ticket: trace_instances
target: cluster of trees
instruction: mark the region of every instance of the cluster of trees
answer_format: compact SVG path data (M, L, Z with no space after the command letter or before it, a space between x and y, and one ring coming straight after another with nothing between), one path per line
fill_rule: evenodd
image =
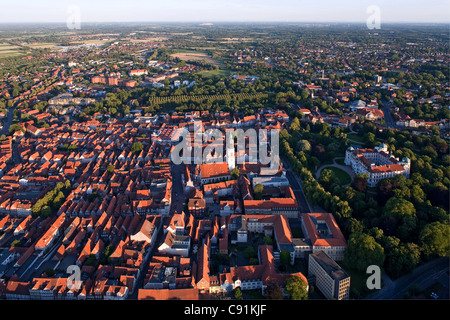
M314 205L318 205L327 211L332 212L348 241L348 247L345 257L345 264L363 273L370 264L380 265L393 279L413 270L419 263L441 256L448 255L449 247L448 241L450 232L448 208L449 193L448 189L450 172L447 162L448 143L439 138L437 134L430 136L417 136L407 132L379 131L368 123L358 129L361 136L371 133L375 135L374 146L386 140L394 155L400 158L407 156L412 160L411 178L409 179L402 175L382 180L374 190L368 187L366 175L357 175L351 185L344 187L332 176L326 181L316 180L310 170L300 158L304 155L295 149L295 147L310 149L307 142L300 140L306 133L295 125L290 129L297 129L300 135L293 130L281 134L280 150L286 156L295 172L301 177L306 198ZM436 155L430 158L431 150L435 151ZM350 143L342 141L342 147ZM344 140L348 140L344 134Z
M67 196L71 190L71 185L69 179L64 182L60 182L50 191L45 194L46 195L35 202L31 209L34 216L48 217L57 211L64 202Z
M282 148L286 151L289 159L296 170L305 167L314 172L321 163L343 155L349 143L347 139L347 135L341 127L332 127L327 123L322 123L318 122L314 124L299 120L296 116L292 121L289 129L290 133L284 128L280 134L282 140L280 144Z
M269 95L262 93L230 93L232 94L212 95L184 95L182 96L176 95L161 97L154 97L149 99L149 104L161 104L174 102L177 103L184 103L197 102L212 103L216 101L227 100L229 101L234 100L238 102L241 102L245 100L249 100L267 98Z

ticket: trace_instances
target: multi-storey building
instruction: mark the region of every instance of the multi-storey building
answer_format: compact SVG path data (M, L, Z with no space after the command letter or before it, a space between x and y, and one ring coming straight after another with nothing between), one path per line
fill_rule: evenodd
M375 187L382 179L394 177L397 175L402 174L409 178L411 163L410 158L404 157L401 161L388 153L388 147L384 143L372 149L354 149L353 147L349 147L346 152L345 159L345 164L351 166L355 174L367 173L369 176L368 181L369 187Z
M271 198L268 200L244 200L244 209L246 214L251 215L255 215L259 214L266 215L284 215L289 218L298 218L299 211L298 204L295 198Z
M344 252L347 246L347 244L344 237L331 213L303 213L301 216L302 226L302 230L305 237L304 239L297 239L297 241L293 241L295 253L295 257L304 257L305 253L323 251L329 255L333 259L339 261L343 260L344 256Z
M308 276L315 276L315 283L317 287L324 295L328 299L344 300L349 298L350 286L350 276L328 255L323 251L318 251L309 255L308 270Z

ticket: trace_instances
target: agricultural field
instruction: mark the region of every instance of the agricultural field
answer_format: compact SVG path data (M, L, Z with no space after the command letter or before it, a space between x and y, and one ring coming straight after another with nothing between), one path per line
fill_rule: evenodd
M207 77L212 77L217 76L221 77L228 76L230 75L230 71L222 69L219 69L215 70L202 70L197 73Z
M216 64L217 66L217 61L211 58L207 53L199 51L178 50L176 51L179 51L175 53L170 56L174 58L179 58L180 60L189 61L199 61L203 60L207 63L212 64Z
M14 45L13 45L6 43L0 43L0 57L8 57L21 55L23 53L19 50L20 48L21 47Z
M34 43L30 44L27 44L26 46L33 49L41 49L52 48L56 46L56 43Z

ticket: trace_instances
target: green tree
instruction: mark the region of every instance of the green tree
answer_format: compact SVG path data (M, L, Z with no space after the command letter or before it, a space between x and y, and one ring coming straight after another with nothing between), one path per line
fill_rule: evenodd
M423 254L427 257L440 256L449 256L449 250L450 228L449 224L439 222L433 222L426 225L425 226L420 233L419 238L419 243L422 249Z
M402 239L407 239L411 238L416 227L417 220L416 213L416 209L412 203L402 198L392 197L386 203L384 210L384 215L393 217L397 220L398 224L397 228L398 236Z
M364 140L368 145L373 146L376 140L375 134L374 134L370 132L369 132L365 134L364 139Z
M17 247L21 245L21 241L17 239L13 241L12 242L10 246L13 247Z
M272 243L273 242L271 237L269 236L264 236L263 238L263 242L267 245L271 245Z
M143 144L139 141L135 142L134 142L131 147L131 152L135 154L140 153L143 149Z
M244 254L247 259L254 258L256 255L255 248L254 250L253 246L251 246L247 247L244 251Z
M292 121L290 127L291 133L292 131L296 131L300 130L300 122L298 118L296 116Z
M234 289L234 295L235 299L240 300L242 299L242 292L240 288L241 287L238 287Z
M401 244L400 246L394 246L386 256L386 261L385 265L386 267L386 271L394 278L404 275L411 272L420 261L420 249L416 244L412 243L405 244Z
M237 180L238 179L240 175L240 171L239 171L238 167L236 167L232 169L230 173L231 174L231 178L234 180Z
M254 186L254 192L256 201L257 200L261 200L262 198L262 193L264 189L264 186L262 184L258 184Z
M357 232L352 234L351 233L348 243L347 248L344 255L344 260L346 265L351 266L358 271L365 272L369 265L373 265L382 266L384 262L385 258L384 250L382 246L371 236L367 234Z
M353 188L361 192L366 192L368 185L368 180L369 176L367 173L363 173L361 174L355 175L354 179L352 183Z
M106 170L110 173L113 173L115 169L114 165L110 164L108 165Z
M39 215L42 217L49 217L51 214L51 208L47 205L45 205L45 207L44 205L40 211Z
M304 140L300 140L297 144L297 150L305 152L310 152L311 150L311 144L308 140L302 139Z
M303 279L298 276L292 276L286 280L286 290L290 296L292 300L308 300L307 285Z
M280 253L280 263L284 265L285 266L289 265L291 261L291 256L289 252L290 251L282 250Z
M280 287L277 283L270 282L264 291L264 297L271 300L283 300L283 293Z

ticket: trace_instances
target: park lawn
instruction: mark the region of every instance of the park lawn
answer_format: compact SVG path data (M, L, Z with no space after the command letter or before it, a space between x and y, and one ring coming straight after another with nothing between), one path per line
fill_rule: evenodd
M333 171L333 172L339 180L340 180L341 184L346 185L351 183L352 181L350 176L344 171L336 167L327 167L326 169Z
M359 136L355 134L348 134L347 137L351 142L360 143L358 144L365 145L365 141L364 138Z

